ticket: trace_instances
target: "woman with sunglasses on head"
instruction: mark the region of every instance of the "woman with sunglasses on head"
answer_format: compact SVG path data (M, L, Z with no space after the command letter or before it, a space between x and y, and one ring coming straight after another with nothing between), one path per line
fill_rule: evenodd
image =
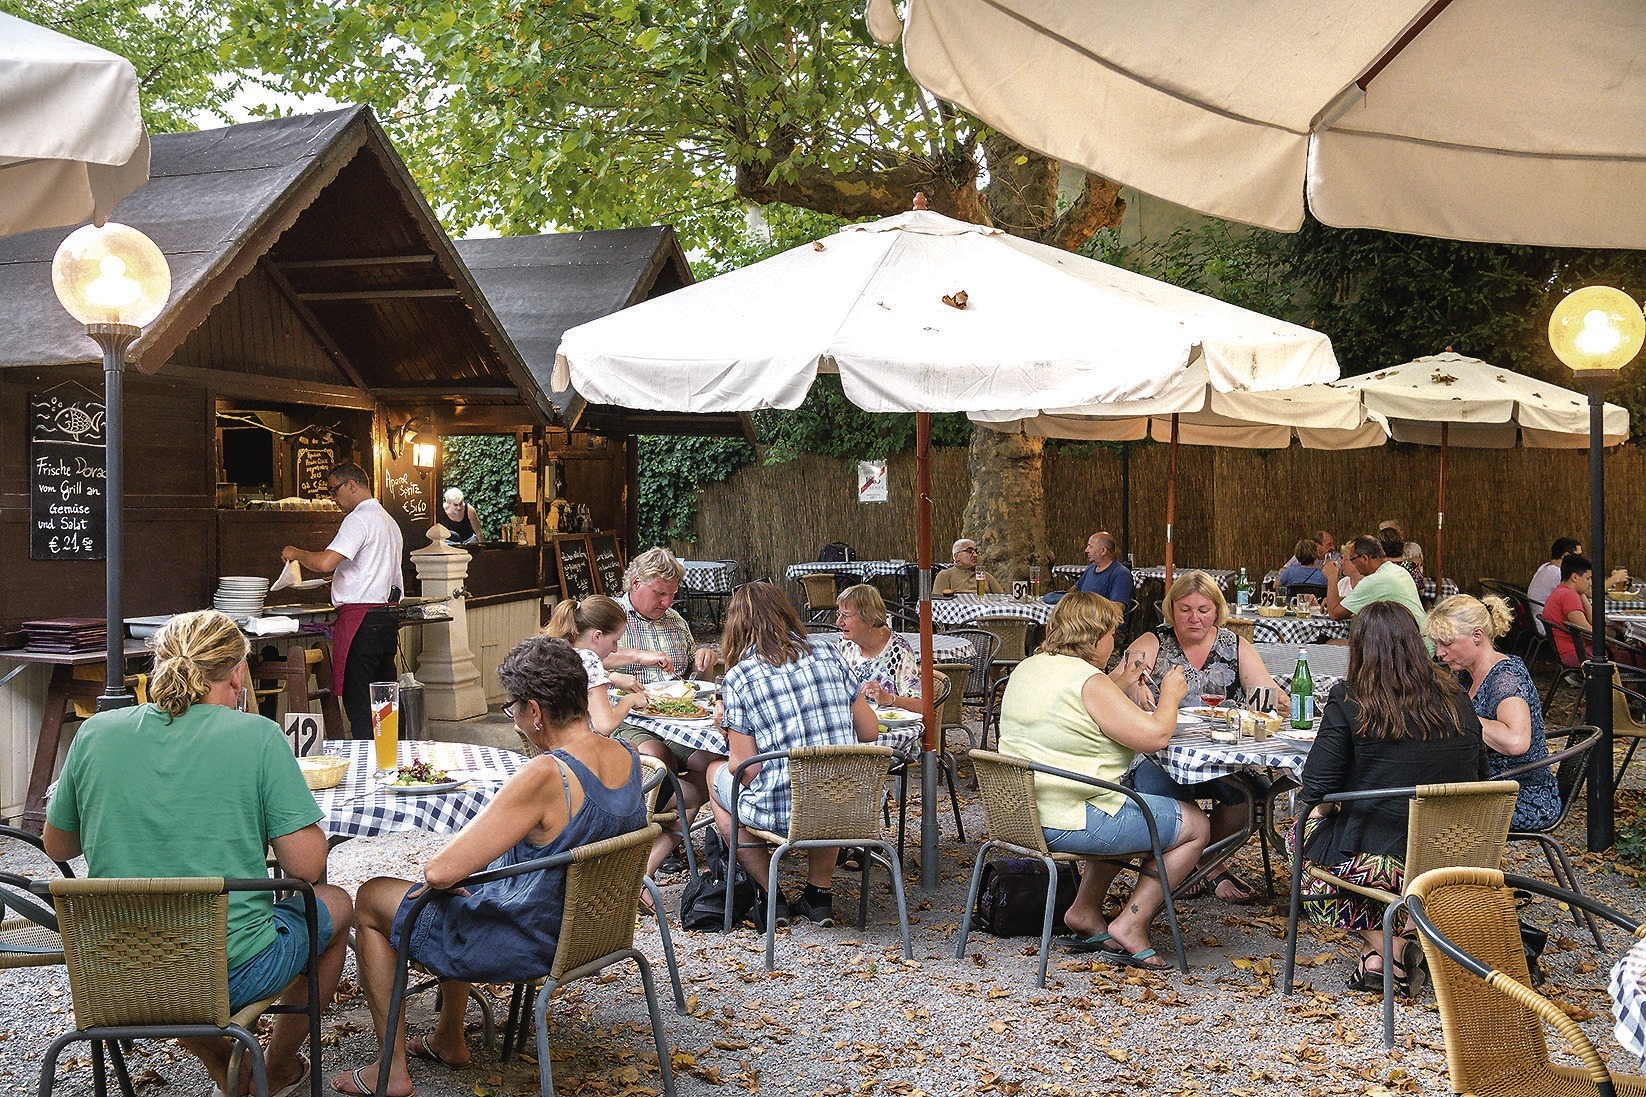
M360 979L378 1034L382 1035L393 985L398 941L411 932L410 956L442 978L441 1010L434 1029L425 1037L406 1038L403 1030L395 1034L387 1091L390 1097L408 1097L413 1090L406 1063L408 1055L459 1068L471 1061L463 1030L470 982L511 982L551 967L565 901L565 869L533 872L442 895L423 908L412 927L404 920L426 885L444 889L479 871L516 865L642 828L647 824L639 759L631 745L595 734L589 725L587 676L577 652L563 640L538 634L523 641L501 661L497 674L510 700L504 707L518 731L542 750L504 783L490 803L426 864L422 883L380 876L363 883L357 895L356 948ZM334 1076L333 1091L363 1097L375 1092L376 1063Z

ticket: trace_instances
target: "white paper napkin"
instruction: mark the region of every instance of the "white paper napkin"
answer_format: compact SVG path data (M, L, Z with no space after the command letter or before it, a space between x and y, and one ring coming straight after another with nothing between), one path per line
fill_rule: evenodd
M293 560L287 563L280 573L268 588L270 592L278 591L302 581L301 569L297 561Z

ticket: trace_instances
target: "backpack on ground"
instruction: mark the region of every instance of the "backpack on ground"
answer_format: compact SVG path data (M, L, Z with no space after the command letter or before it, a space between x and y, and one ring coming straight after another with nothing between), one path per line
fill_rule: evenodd
M1000 937L1039 936L1043 928L1047 881L1046 867L1039 859L1025 857L1001 857L984 864L973 920L974 928ZM1077 866L1072 863L1057 863L1057 877L1053 933L1068 933L1062 918L1075 899L1080 879Z

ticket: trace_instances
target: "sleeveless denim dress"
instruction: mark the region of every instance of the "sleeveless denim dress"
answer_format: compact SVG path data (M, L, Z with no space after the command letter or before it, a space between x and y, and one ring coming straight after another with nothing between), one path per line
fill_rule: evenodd
M545 976L552 967L565 900L565 868L529 873L471 888L468 895L449 894L435 899L422 910L412 931L410 956L441 977L472 982L509 982ZM584 803L552 842L538 847L523 839L487 867L500 868L547 856L644 827L648 820L641 791L641 766L632 746L625 744L631 755L630 774L622 787L608 789L592 771L563 749L551 753L561 764L561 778L569 808L571 800L566 768L575 773L584 791ZM408 894L395 914L390 941L398 945L414 896Z

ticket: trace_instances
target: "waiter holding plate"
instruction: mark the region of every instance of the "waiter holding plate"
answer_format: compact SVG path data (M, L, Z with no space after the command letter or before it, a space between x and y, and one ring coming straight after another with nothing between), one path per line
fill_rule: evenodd
M369 683L394 679L399 617L395 607L403 591L403 539L399 526L372 494L365 471L354 462L334 466L326 475L330 493L345 515L339 531L327 548L315 552L287 545L282 551L282 561L297 561L304 569L332 576L331 599L336 612L332 653L334 695L340 697L354 739L372 739Z

